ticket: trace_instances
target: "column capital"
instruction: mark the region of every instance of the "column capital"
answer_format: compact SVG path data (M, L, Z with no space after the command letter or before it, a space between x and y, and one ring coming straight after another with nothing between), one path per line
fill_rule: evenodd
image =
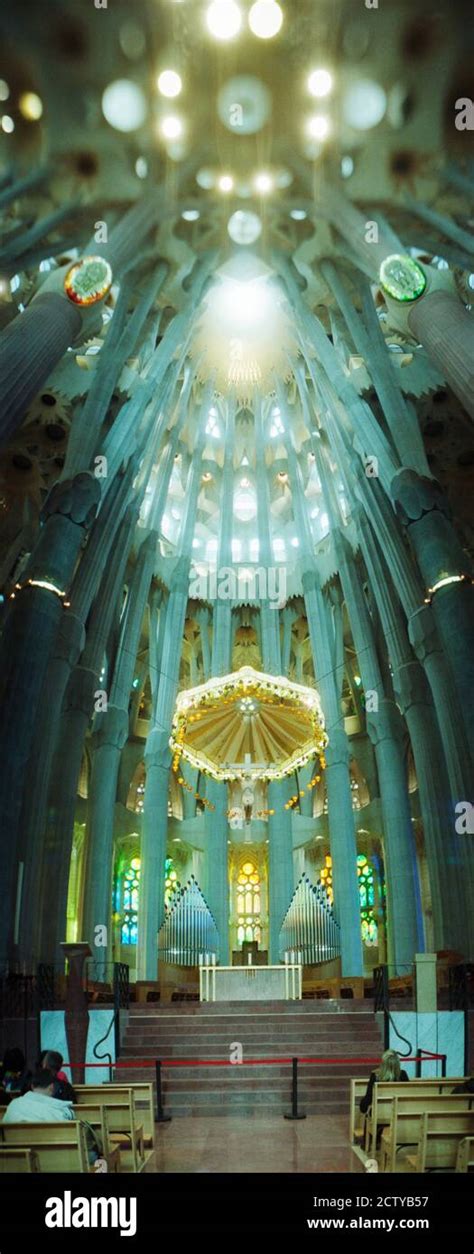
M329 768L338 764L342 764L348 768L350 760L350 749L347 734L342 727L337 727L331 731L329 742L326 748L325 753L326 763Z
M169 733L162 728L156 727L151 730L147 738L144 757L145 762L147 769L157 767L167 770L171 762L171 750L169 744Z
M433 653L441 653L441 647L431 605L424 605L408 619L408 633L410 642L419 661L424 664L428 656Z
M418 521L425 515L435 510L440 511L446 518L451 518L451 512L441 486L436 479L420 475L413 470L405 468L396 473L391 481L390 491L397 515L406 526L413 522Z
M64 704L64 710L81 712L90 719L93 708L94 695L98 688L98 675L94 670L81 666L77 666L71 675L66 693Z
M97 749L107 746L113 747L121 751L127 740L129 728L129 719L126 711L116 706L110 705L107 710L97 714L94 722L93 735L92 739L94 748Z
M45 501L41 515L42 522L46 523L51 516L58 514L68 518L72 522L85 527L89 527L96 515L101 496L101 491L99 479L88 471L79 473L72 479L61 481L54 485Z
M72 667L76 666L77 662L83 651L86 640L86 635L83 621L71 611L65 611L60 622L58 635L55 645L53 656L55 659L65 661Z
M404 733L404 722L398 706L393 702L385 698L380 702L378 710L367 713L366 719L367 731L371 742L374 747L378 746L384 741L390 740L402 745Z

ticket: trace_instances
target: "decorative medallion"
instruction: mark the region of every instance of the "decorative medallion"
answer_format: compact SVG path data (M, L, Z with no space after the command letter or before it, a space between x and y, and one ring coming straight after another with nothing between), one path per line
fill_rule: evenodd
M408 255L393 254L384 259L381 265L379 279L382 290L393 299L399 302L411 302L418 299L425 291L427 282L425 273L419 264Z
M64 283L65 291L69 299L79 306L86 307L96 303L104 298L111 289L113 278L112 270L108 262L100 256L86 256L72 266L67 273Z

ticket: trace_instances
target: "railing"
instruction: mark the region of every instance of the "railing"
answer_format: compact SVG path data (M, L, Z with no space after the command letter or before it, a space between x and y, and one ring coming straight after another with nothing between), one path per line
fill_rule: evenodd
M190 880L177 895L158 934L158 952L161 959L172 964L186 966L200 965L217 959L219 948L219 939L216 922L195 879L192 875Z
M340 929L335 917L326 891L321 883L312 885L307 875L303 875L297 885L280 931L279 944L280 959L299 962L306 965L310 965L332 960L341 954Z

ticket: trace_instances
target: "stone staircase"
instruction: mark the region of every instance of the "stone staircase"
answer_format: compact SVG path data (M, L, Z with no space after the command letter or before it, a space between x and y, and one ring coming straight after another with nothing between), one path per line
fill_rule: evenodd
M138 1065L116 1070L115 1079L134 1081L155 1080L155 1066L140 1066L140 1060L205 1060L209 1066L162 1067L164 1110L173 1116L207 1116L234 1113L244 1115L284 1114L291 1110L291 1067L288 1063L218 1066L211 1062L228 1061L236 1043L241 1043L244 1059L278 1059L320 1057L326 1060L320 1065L309 1063L298 1067L299 1108L306 1114L349 1115L350 1077L369 1075L372 1065L351 1061L361 1057L379 1059L384 1047L375 1016L364 1001L332 1001L199 1003L160 1006L132 1006L122 1047L121 1061L129 1063L136 1059ZM332 1058L344 1059L338 1065Z

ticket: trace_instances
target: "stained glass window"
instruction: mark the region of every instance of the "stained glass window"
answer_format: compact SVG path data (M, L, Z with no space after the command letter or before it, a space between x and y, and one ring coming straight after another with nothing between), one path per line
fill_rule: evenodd
M376 946L378 942L378 928L374 911L375 897L373 868L364 854L359 854L357 860L357 865L359 884L359 892L361 915L361 931L363 942L369 946Z
M261 900L261 893L260 878L257 867L252 861L248 860L241 867L237 882L237 914L239 921L237 931L237 939L239 948L244 941L257 941L261 944L261 920L260 916Z
M141 861L139 857L133 857L123 873L122 903L121 944L126 945L136 945L138 933L138 911Z
M361 933L364 943L370 946L376 946L378 942L378 928L375 916L375 894L374 871L373 867L364 853L357 856L357 865L361 922ZM328 854L325 859L325 864L320 873L320 879L326 890L331 904L333 904L332 858Z
M181 889L181 884L178 878L177 872L174 867L173 858L167 858L165 864L165 908L169 909L176 893Z

